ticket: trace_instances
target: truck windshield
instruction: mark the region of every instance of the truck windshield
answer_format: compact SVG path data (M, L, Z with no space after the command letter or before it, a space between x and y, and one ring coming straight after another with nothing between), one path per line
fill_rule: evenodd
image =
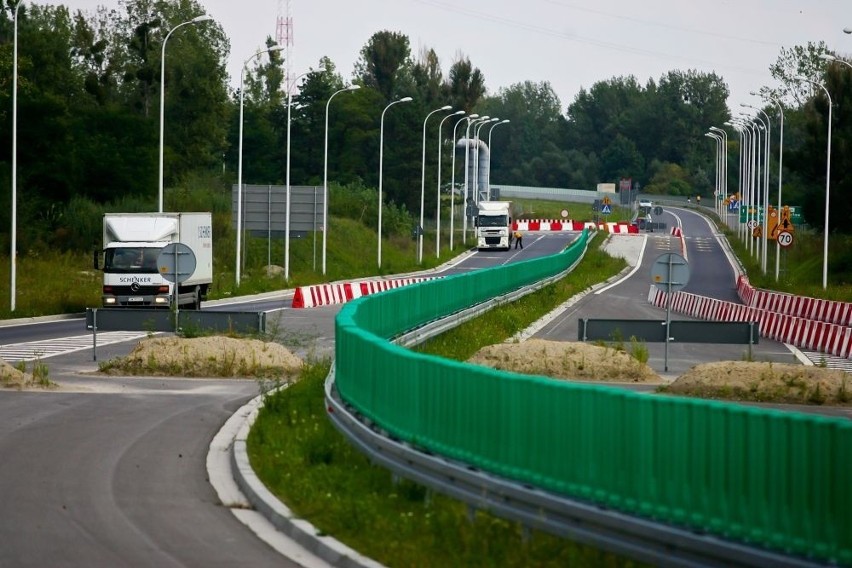
M480 215L478 218L478 227L504 227L508 226L508 217L505 215L498 215L492 216Z
M158 273L157 261L161 248L130 247L121 247L119 248L111 248L106 250L104 260L104 271L110 273Z

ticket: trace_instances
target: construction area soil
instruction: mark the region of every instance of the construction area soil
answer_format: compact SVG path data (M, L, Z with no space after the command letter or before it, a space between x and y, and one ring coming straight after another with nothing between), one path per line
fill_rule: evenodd
M652 369L618 346L603 346L577 342L559 342L532 339L522 342L509 342L485 347L475 354L469 362L503 370L544 376L559 380L591 382L645 384L662 393L711 399L757 402L843 406L852 405L852 387L849 383L849 375L843 371L802 365L742 361L716 362L697 365L672 382L665 381ZM298 376L303 361L279 343L219 336L188 338L173 337L144 338L127 356L114 359L101 365L100 374L125 375L238 378L291 380ZM34 377L0 360L0 383L7 388L28 389L56 388L55 384ZM637 354L641 360L641 346L630 346Z

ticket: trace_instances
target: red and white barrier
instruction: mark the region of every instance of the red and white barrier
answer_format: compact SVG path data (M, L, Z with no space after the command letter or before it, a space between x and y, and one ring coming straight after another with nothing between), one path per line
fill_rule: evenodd
M683 292L677 292L672 294L670 307L672 311L700 319L718 321L757 321L761 336L807 349L847 358L852 354L852 327L844 325L795 316L749 305L743 305ZM651 285L648 297L649 303L660 308L666 308L666 293Z
M747 305L797 317L846 326L852 326L852 303L813 298L754 288L749 282L747 276L741 274L738 278L737 285L737 292L742 301Z
M352 283L343 283L323 284L300 287L296 288L291 306L293 308L306 308L345 303L360 297L437 278L438 277L412 277L387 280L370 280Z
M591 221L560 220L544 219L522 219L514 222L512 226L513 230L536 232L565 231L570 231L579 232L586 228L593 230L601 230L617 234L638 234L639 231L637 226L626 222L598 223Z

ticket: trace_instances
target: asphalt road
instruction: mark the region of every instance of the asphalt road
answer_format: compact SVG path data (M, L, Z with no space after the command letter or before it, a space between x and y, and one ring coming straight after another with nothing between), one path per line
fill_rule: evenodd
M582 318L599 319L642 319L665 320L665 311L650 305L647 300L652 281L651 269L655 259L664 254L675 253L683 255L689 263L690 279L684 291L730 301L737 301L734 271L714 230L702 216L685 209L665 208L661 220L667 224L667 228L682 226L684 249L680 238L671 236L668 230L634 236L614 237L613 248L622 248L627 261L634 264L641 260L634 271L614 285L605 287L580 299L532 335L536 338L559 341L577 341L579 323ZM705 362L749 359L748 346L701 343L675 343L669 343L667 355L665 343L646 343L649 354L648 364L657 372L668 379L674 379L695 365ZM761 338L760 343L752 348L751 360L792 363L797 362L795 355L784 344ZM672 313L671 320L682 320L691 318Z
M252 380L211 380L176 378L103 377L92 374L97 368L91 348L42 359L59 390L44 392L0 391L0 495L5 496L0 502L0 566L111 566L295 566L250 531L218 498L207 478L206 459L211 440L234 411L259 393L259 386ZM290 309L291 293L257 298L239 308L269 310L268 325L284 344L300 355L322 357L333 352L334 318L341 306L300 309ZM447 274L556 252L577 235L527 235L524 251L474 253L438 272ZM1 344L58 339L87 334L82 319L6 325L0 328ZM128 353L135 341L98 346L98 362Z

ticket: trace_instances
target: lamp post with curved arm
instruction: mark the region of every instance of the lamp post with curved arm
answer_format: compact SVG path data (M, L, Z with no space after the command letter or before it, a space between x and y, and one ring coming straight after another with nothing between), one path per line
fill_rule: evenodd
M778 202L777 209L779 216L782 208L782 198L783 152L784 130L784 117L783 108L780 102L775 98L767 96L766 98L778 107L780 120L779 149L778 187ZM779 279L780 269L780 245L776 238L776 254L775 275L776 283ZM758 95L754 91L749 94Z
M755 110L762 114L766 120L766 134L764 153L764 181L763 204L764 216L762 232L761 269L764 275L767 269L768 222L769 213L768 209L769 205L768 192L769 194L769 166L771 142L771 122L767 113L761 109L751 105L741 104L741 106ZM780 214L780 211L775 213Z
M837 62L845 65L848 67L852 68L852 63L849 62L843 59L838 58L835 56L827 53L819 54L819 58L831 62Z
M456 131L459 125L464 122L469 126L471 121L479 117L479 115L475 113L459 120L454 127L453 132L453 153L451 171L451 187L452 185L451 198L450 225L450 251L454 250L454 197L456 192L455 183L455 176L456 142L457 138ZM464 210L464 204L461 209Z
M382 173L383 167L383 141L384 119L385 114L390 107L396 104L413 101L412 97L406 97L393 101L386 106L381 113L380 128L380 150L379 171L378 194L378 268L381 268L382 249L381 244L382 216L382 185L383 177Z
M499 125L506 124L512 122L508 119L505 119L492 125L488 133L488 184L487 186L489 198L491 198L491 185L490 181L491 177L491 158L492 154L491 137L494 129Z
M718 134L714 132L708 132L703 135L714 140L715 152L715 164L716 176L714 192L714 199L718 201L716 197L720 191L721 179L721 161L720 154L721 156L722 137ZM718 214L718 207L717 212Z
M287 92L287 118L286 141L286 152L285 183L286 187L285 234L285 280L289 281L290 240L291 200L290 170L291 156L291 113L292 93L293 89L298 83L301 78L305 77L313 71L307 71L297 76L290 85ZM319 67L315 72L320 73L325 71L324 67Z
M728 137L726 130L711 125L710 130L722 135L722 149L723 151L720 162L721 168L721 181L718 190L724 198L727 198L727 176L728 168L727 164L728 160ZM721 208L723 205L723 200L719 200L720 194L715 195L716 205L716 209L721 219L723 215Z
M465 183L464 202L462 211L463 217L463 243L466 244L467 224L467 208L469 204L470 196L470 153L471 149L470 138L470 127L482 121L488 120L490 117L486 115L473 120L468 121L467 127L465 133Z
M333 92L326 103L325 122L324 151L324 173L323 196L323 231L322 254L322 274L326 275L327 259L328 212L328 154L329 120L329 109L332 99L337 95L341 93L360 89L360 85L354 84Z
M828 260L829 232L829 207L830 185L831 136L832 126L832 109L833 103L830 95L826 87L822 84L804 77L798 76L793 79L807 82L822 89L828 99L828 115L827 138L826 165L825 207L824 232L824 250L823 267L822 284L824 289L827 289Z
M159 174L158 178L159 188L159 212L163 212L164 190L164 117L165 75L165 51L167 42L171 35L181 27L188 25L212 20L212 17L205 14L179 24L170 30L165 37L162 44L161 53L161 75L159 141Z
M497 122L501 119L493 117L474 126L474 187L476 198L476 203L478 203L480 199L481 188L482 184L480 178L481 171L479 166L480 138L479 133L486 125ZM490 200L490 195L486 194L486 200Z
M237 216L236 241L236 257L235 280L237 286L240 286L241 276L241 262L242 220L243 186L242 178L243 166L243 139L244 93L244 78L246 67L250 61L264 53L278 52L286 48L283 46L273 46L267 49L258 51L246 59L241 69L240 82L239 132L238 143Z
M740 222L739 208L742 208L744 193L744 179L745 167L744 163L745 149L745 129L741 123L736 119L732 119L725 124L735 129L739 133L738 166L738 183L737 187L738 197L738 207L736 220L737 224L737 232L742 241L741 230L742 226Z
M12 144L11 191L12 195L11 204L11 225L10 240L11 244L10 257L10 311L14 312L16 308L16 248L17 204L17 83L18 73L17 69L18 53L18 10L25 0L19 0L16 4L14 10L13 55L13 67L12 124Z
M465 110L460 110L444 117L439 123L438 140L438 158L436 215L437 226L436 233L436 258L440 258L440 244L441 222L441 170L443 141L442 138L442 129L443 123L451 117L465 114ZM455 152L454 145L455 139L453 139L453 152Z
M453 109L450 105L445 105L428 113L423 122L422 155L421 189L420 204L420 222L417 234L418 238L417 255L417 259L418 265L422 263L424 223L425 193L425 178L426 134L426 127L429 117L436 113Z

